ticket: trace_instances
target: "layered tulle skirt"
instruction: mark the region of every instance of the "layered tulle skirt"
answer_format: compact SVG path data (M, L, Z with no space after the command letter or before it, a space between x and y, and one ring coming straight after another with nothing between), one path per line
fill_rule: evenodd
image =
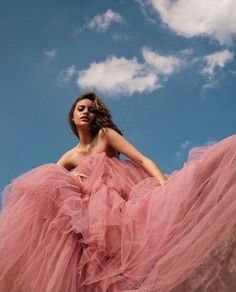
M3 209L0 216L0 291L19 292L93 292L144 291L179 292L203 291L232 292L236 290L236 136L232 136L210 147L193 149L190 153L191 160L184 164L183 168L170 174L167 185L162 186L139 165L131 161L107 157L104 152L83 158L74 171L88 176L82 180L60 166L52 163L45 164L23 174L12 181L4 190L2 195Z

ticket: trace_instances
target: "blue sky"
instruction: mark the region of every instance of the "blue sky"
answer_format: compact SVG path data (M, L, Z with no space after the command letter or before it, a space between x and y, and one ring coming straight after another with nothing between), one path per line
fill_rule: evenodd
M234 0L206 0L200 4L198 0L179 0L175 1L159 0L142 1L108 0L97 1L93 0L66 0L36 1L29 0L15 1L1 1L0 33L1 37L0 58L1 105L0 182L0 189L18 175L39 165L50 162L56 162L63 153L77 144L77 140L70 131L66 123L68 110L75 98L85 91L94 90L102 97L112 111L114 120L123 131L125 137L147 156L151 158L167 173L182 167L187 158L188 152L192 147L214 143L236 132L236 64L235 57L236 5Z

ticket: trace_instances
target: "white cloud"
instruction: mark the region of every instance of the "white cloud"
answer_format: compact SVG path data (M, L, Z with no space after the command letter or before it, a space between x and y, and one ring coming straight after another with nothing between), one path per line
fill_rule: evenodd
M44 53L46 56L50 61L54 60L57 56L58 52L57 53L57 49L51 49L53 50L45 51L44 52Z
M76 73L76 69L75 65L72 65L67 68L60 71L58 75L57 80L61 86L62 85L63 85L69 82L71 79Z
M77 81L78 86L84 88L95 88L103 92L107 92L111 94L117 93L121 93L132 94L136 92L152 91L160 86L159 84L157 75L146 68L145 64L139 64L136 58L131 59L127 59L123 57L119 58L115 56L110 56L103 62L95 62L91 63L88 69L83 71L79 71L79 77Z
M179 148L176 153L176 156L179 157L181 156L181 152L185 149L189 148L190 144L191 146L191 141L187 140L183 142L179 147Z
M175 56L174 55L170 55L164 56L152 51L151 49L147 48L143 48L142 52L144 60L150 65L156 69L159 74L169 75L171 74L183 65L183 61Z
M203 59L205 63L205 65L202 69L201 72L202 74L210 77L210 76L214 75L215 71L218 67L223 68L227 62L231 61L233 58L234 54L228 50L225 50L204 56Z
M114 33L112 36L113 39L117 41L126 41L130 39L131 38L127 35L119 33Z
M102 32L106 31L112 23L119 23L123 21L123 20L122 16L118 13L115 12L110 9L108 9L105 13L96 15L88 24L87 26L91 29L95 29Z
M157 20L155 18L155 15L151 15L153 16L154 16L154 17L150 17L150 13L149 9L150 7L146 4L150 2L150 0L146 1L148 0L134 0L139 6L145 18L145 20L153 24L157 24Z
M184 49L180 51L179 52L178 54L179 56L188 57L192 55L193 55L194 51L193 48L187 48L185 49Z
M234 54L231 52L227 50L223 50L223 51L218 52L204 56L202 59L204 63L204 65L201 70L200 73L206 77L206 83L203 85L201 94L204 94L205 90L206 90L213 87L217 82L215 75L217 69L219 68L223 68L226 64L226 63L231 61L233 58Z
M215 140L210 140L206 142L205 141L204 146L207 146L205 147L210 146L211 146L217 143L219 141Z
M161 86L162 82L164 81L185 63L182 60L173 55L163 56L155 52L148 48L143 48L142 51L144 62L140 63L135 57L131 59L127 59L124 57L109 56L105 61L91 63L87 69L79 72L79 76L77 80L77 85L82 88L93 88L103 92L108 92L112 94L122 93L127 94L132 94L135 92L153 91Z
M181 149L185 149L189 147L191 144L192 143L188 140L187 140L181 144L180 147Z
M197 0L150 0L153 8L160 14L162 21L178 34L187 37L200 36L208 36L218 40L221 44L231 42L233 37L236 33L236 0L205 0L201 1Z

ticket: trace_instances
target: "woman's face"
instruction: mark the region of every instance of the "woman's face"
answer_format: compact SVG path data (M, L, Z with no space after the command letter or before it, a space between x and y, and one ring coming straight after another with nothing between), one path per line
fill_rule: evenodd
M80 126L84 128L90 128L91 123L93 122L96 116L96 114L94 108L93 101L89 99L83 99L79 101L78 101L75 107L73 115L73 119L76 126Z

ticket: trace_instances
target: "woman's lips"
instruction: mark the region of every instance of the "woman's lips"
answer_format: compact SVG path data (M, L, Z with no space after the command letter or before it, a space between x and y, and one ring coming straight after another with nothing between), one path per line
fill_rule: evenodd
M80 119L84 121L89 121L89 118L87 117L81 117Z

